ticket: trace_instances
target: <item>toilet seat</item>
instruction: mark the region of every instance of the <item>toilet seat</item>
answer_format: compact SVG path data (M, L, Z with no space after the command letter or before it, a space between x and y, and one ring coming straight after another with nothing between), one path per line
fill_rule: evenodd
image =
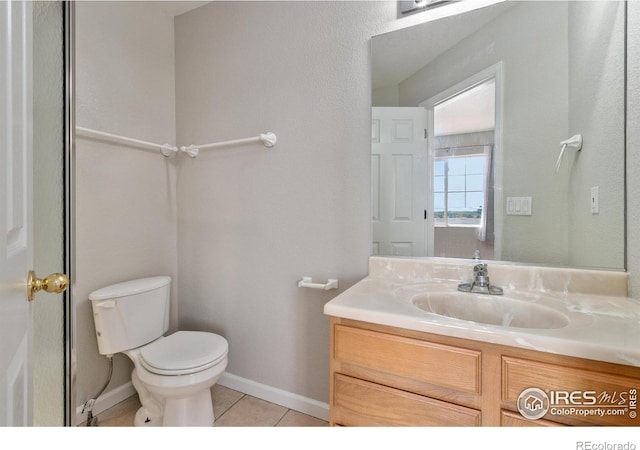
M225 338L213 333L192 331L179 331L171 335L159 339L141 348L139 361L142 366L151 373L162 375L186 375L202 371L214 366L227 357L228 349L228 344Z

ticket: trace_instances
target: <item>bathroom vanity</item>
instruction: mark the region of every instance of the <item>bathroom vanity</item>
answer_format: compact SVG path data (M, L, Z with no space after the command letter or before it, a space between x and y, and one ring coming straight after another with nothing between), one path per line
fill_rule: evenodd
M625 268L624 98L626 19L626 2L501 2L475 9L470 2L453 2L460 9L430 20L385 32L371 39L372 73L371 248L374 255L412 255L471 256L474 249L491 259L509 259L523 264L464 259L371 257L367 277L325 305L324 313L331 317L330 358L330 423L337 426L481 426L638 425L636 392L640 387L640 302L628 297L628 273L594 268ZM474 217L467 185L449 189L448 182L484 173L483 202ZM486 104L471 99L473 114L458 106L448 114L440 112L471 97L488 99ZM474 293L475 278L492 280L484 293ZM568 128L585 135L584 147L569 139ZM595 270L549 267L562 264L578 264ZM594 77L596 55L606 56L597 66L604 71ZM469 169L475 161L483 161L485 169ZM488 121L477 127L479 116ZM608 99L600 103L582 99ZM600 201L600 192L611 196ZM607 214L598 208L606 203Z
M470 281L474 261L431 258L415 259L371 257L369 276L325 305L325 313L331 317L330 360L330 424L338 426L481 426L638 425L636 395L640 383L640 303L627 297L627 274L623 272L549 268L498 263L489 263L490 282L504 288L504 296L481 297L457 291L457 284Z

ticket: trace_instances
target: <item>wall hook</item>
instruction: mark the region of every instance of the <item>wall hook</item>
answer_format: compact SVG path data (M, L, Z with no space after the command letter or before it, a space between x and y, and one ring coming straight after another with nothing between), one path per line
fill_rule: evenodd
M554 172L555 174L559 171L564 153L567 148L571 148L577 151L581 151L583 144L583 139L581 134L577 134L564 141L560 141L561 149L558 158L555 165Z

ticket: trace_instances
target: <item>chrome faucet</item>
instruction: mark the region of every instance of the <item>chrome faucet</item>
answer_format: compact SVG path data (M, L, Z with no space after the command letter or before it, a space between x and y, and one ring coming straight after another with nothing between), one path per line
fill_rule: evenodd
M488 274L487 264L477 264L473 267L474 281L471 283L462 283L458 285L458 290L462 292L475 293L481 293L495 295L503 295L503 289L499 287L493 286L490 284L490 280Z

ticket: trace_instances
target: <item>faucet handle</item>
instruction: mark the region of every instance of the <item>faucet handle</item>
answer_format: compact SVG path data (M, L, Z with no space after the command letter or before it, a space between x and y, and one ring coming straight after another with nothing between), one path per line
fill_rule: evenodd
M476 264L473 269L474 275L477 276L485 276L488 272L487 268L487 264Z

